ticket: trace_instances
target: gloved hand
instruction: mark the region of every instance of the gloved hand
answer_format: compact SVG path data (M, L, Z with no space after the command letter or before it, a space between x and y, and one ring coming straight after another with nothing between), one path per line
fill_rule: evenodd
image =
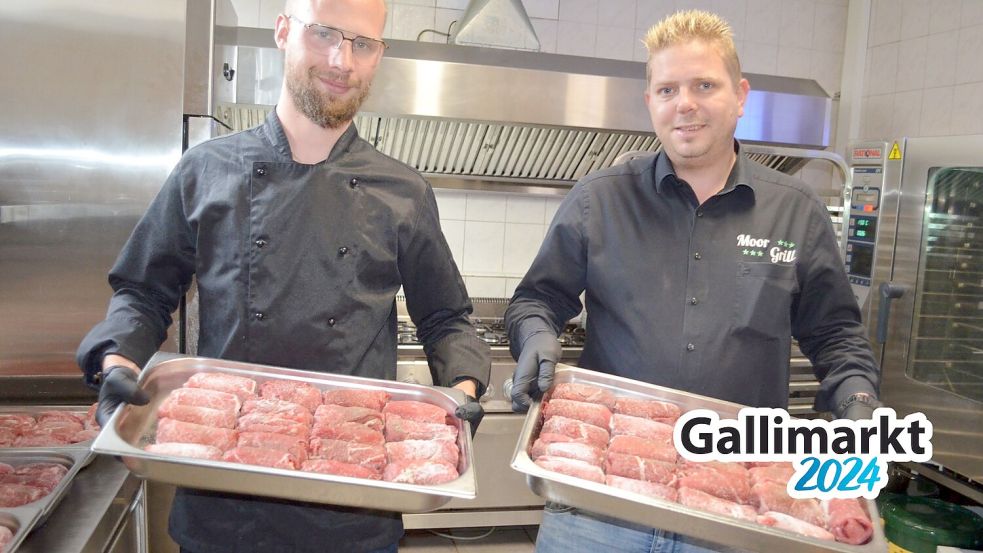
M472 438L473 438L481 421L484 416L484 411L482 406L476 398L466 394L467 399L466 403L457 407L454 414L458 418L469 422L471 430Z
M128 403L139 405L146 405L150 399L146 392L138 387L138 373L129 367L116 365L104 370L102 382L99 392L96 419L101 427L105 427L112 415L121 404Z
M555 365L561 354L561 345L555 336L548 332L539 332L528 337L523 344L512 380L512 388L511 393L512 407L515 412L526 412L529 408L533 397L538 397L552 386Z
M851 396L839 407L839 418L851 420L871 419L875 409L882 405L876 398L869 394L865 393L859 393Z

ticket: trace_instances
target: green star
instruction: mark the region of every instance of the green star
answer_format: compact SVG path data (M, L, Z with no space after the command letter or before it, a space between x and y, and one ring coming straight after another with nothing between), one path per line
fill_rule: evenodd
M749 250L748 249L744 249L741 254L747 256L749 254Z
M762 257L764 254L764 252L759 250L759 251L756 252L756 254L758 257Z
M786 246L787 244L788 248L793 249L795 248L795 244L794 243L786 242Z
M785 244L786 243L782 240L778 240L777 243L780 246L784 246Z

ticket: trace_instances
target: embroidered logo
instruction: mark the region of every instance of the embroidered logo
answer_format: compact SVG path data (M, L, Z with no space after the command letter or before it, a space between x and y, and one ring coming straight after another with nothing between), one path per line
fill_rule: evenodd
M737 236L737 245L740 249L740 254L744 257L757 258L768 257L772 264L792 264L796 259L797 254L796 249L796 243L787 240L781 239L774 242L770 239L764 238L757 238L747 234L742 234Z

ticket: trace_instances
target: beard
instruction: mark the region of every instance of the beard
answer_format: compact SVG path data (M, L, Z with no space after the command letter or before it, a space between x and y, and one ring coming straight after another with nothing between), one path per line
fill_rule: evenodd
M287 75L287 88L292 100L299 110L314 123L323 128L330 129L336 129L350 122L358 111L370 91L370 84L359 81L350 82L347 78L333 72L326 74L326 78L350 85L355 94L347 99L343 99L328 92L319 90L316 86L315 81L319 76L313 67L304 71L298 68Z

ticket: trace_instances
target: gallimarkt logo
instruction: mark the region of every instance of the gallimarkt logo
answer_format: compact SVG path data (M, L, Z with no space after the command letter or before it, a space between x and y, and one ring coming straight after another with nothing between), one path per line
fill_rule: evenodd
M748 234L741 234L737 236L737 245L742 256L753 258L768 257L773 264L792 264L795 260L797 255L796 248L796 243L782 239L775 241L773 246L771 239L754 237Z
M684 414L674 426L674 443L681 456L692 461L759 462L792 462L795 471L786 488L792 498L875 498L887 482L887 462L926 462L931 460L933 426L923 413L913 413L899 420L894 409L881 407L875 410L871 419L854 421L842 419L832 421L792 419L786 410L769 408L743 408L736 419L720 419L716 412L704 409L691 410Z

